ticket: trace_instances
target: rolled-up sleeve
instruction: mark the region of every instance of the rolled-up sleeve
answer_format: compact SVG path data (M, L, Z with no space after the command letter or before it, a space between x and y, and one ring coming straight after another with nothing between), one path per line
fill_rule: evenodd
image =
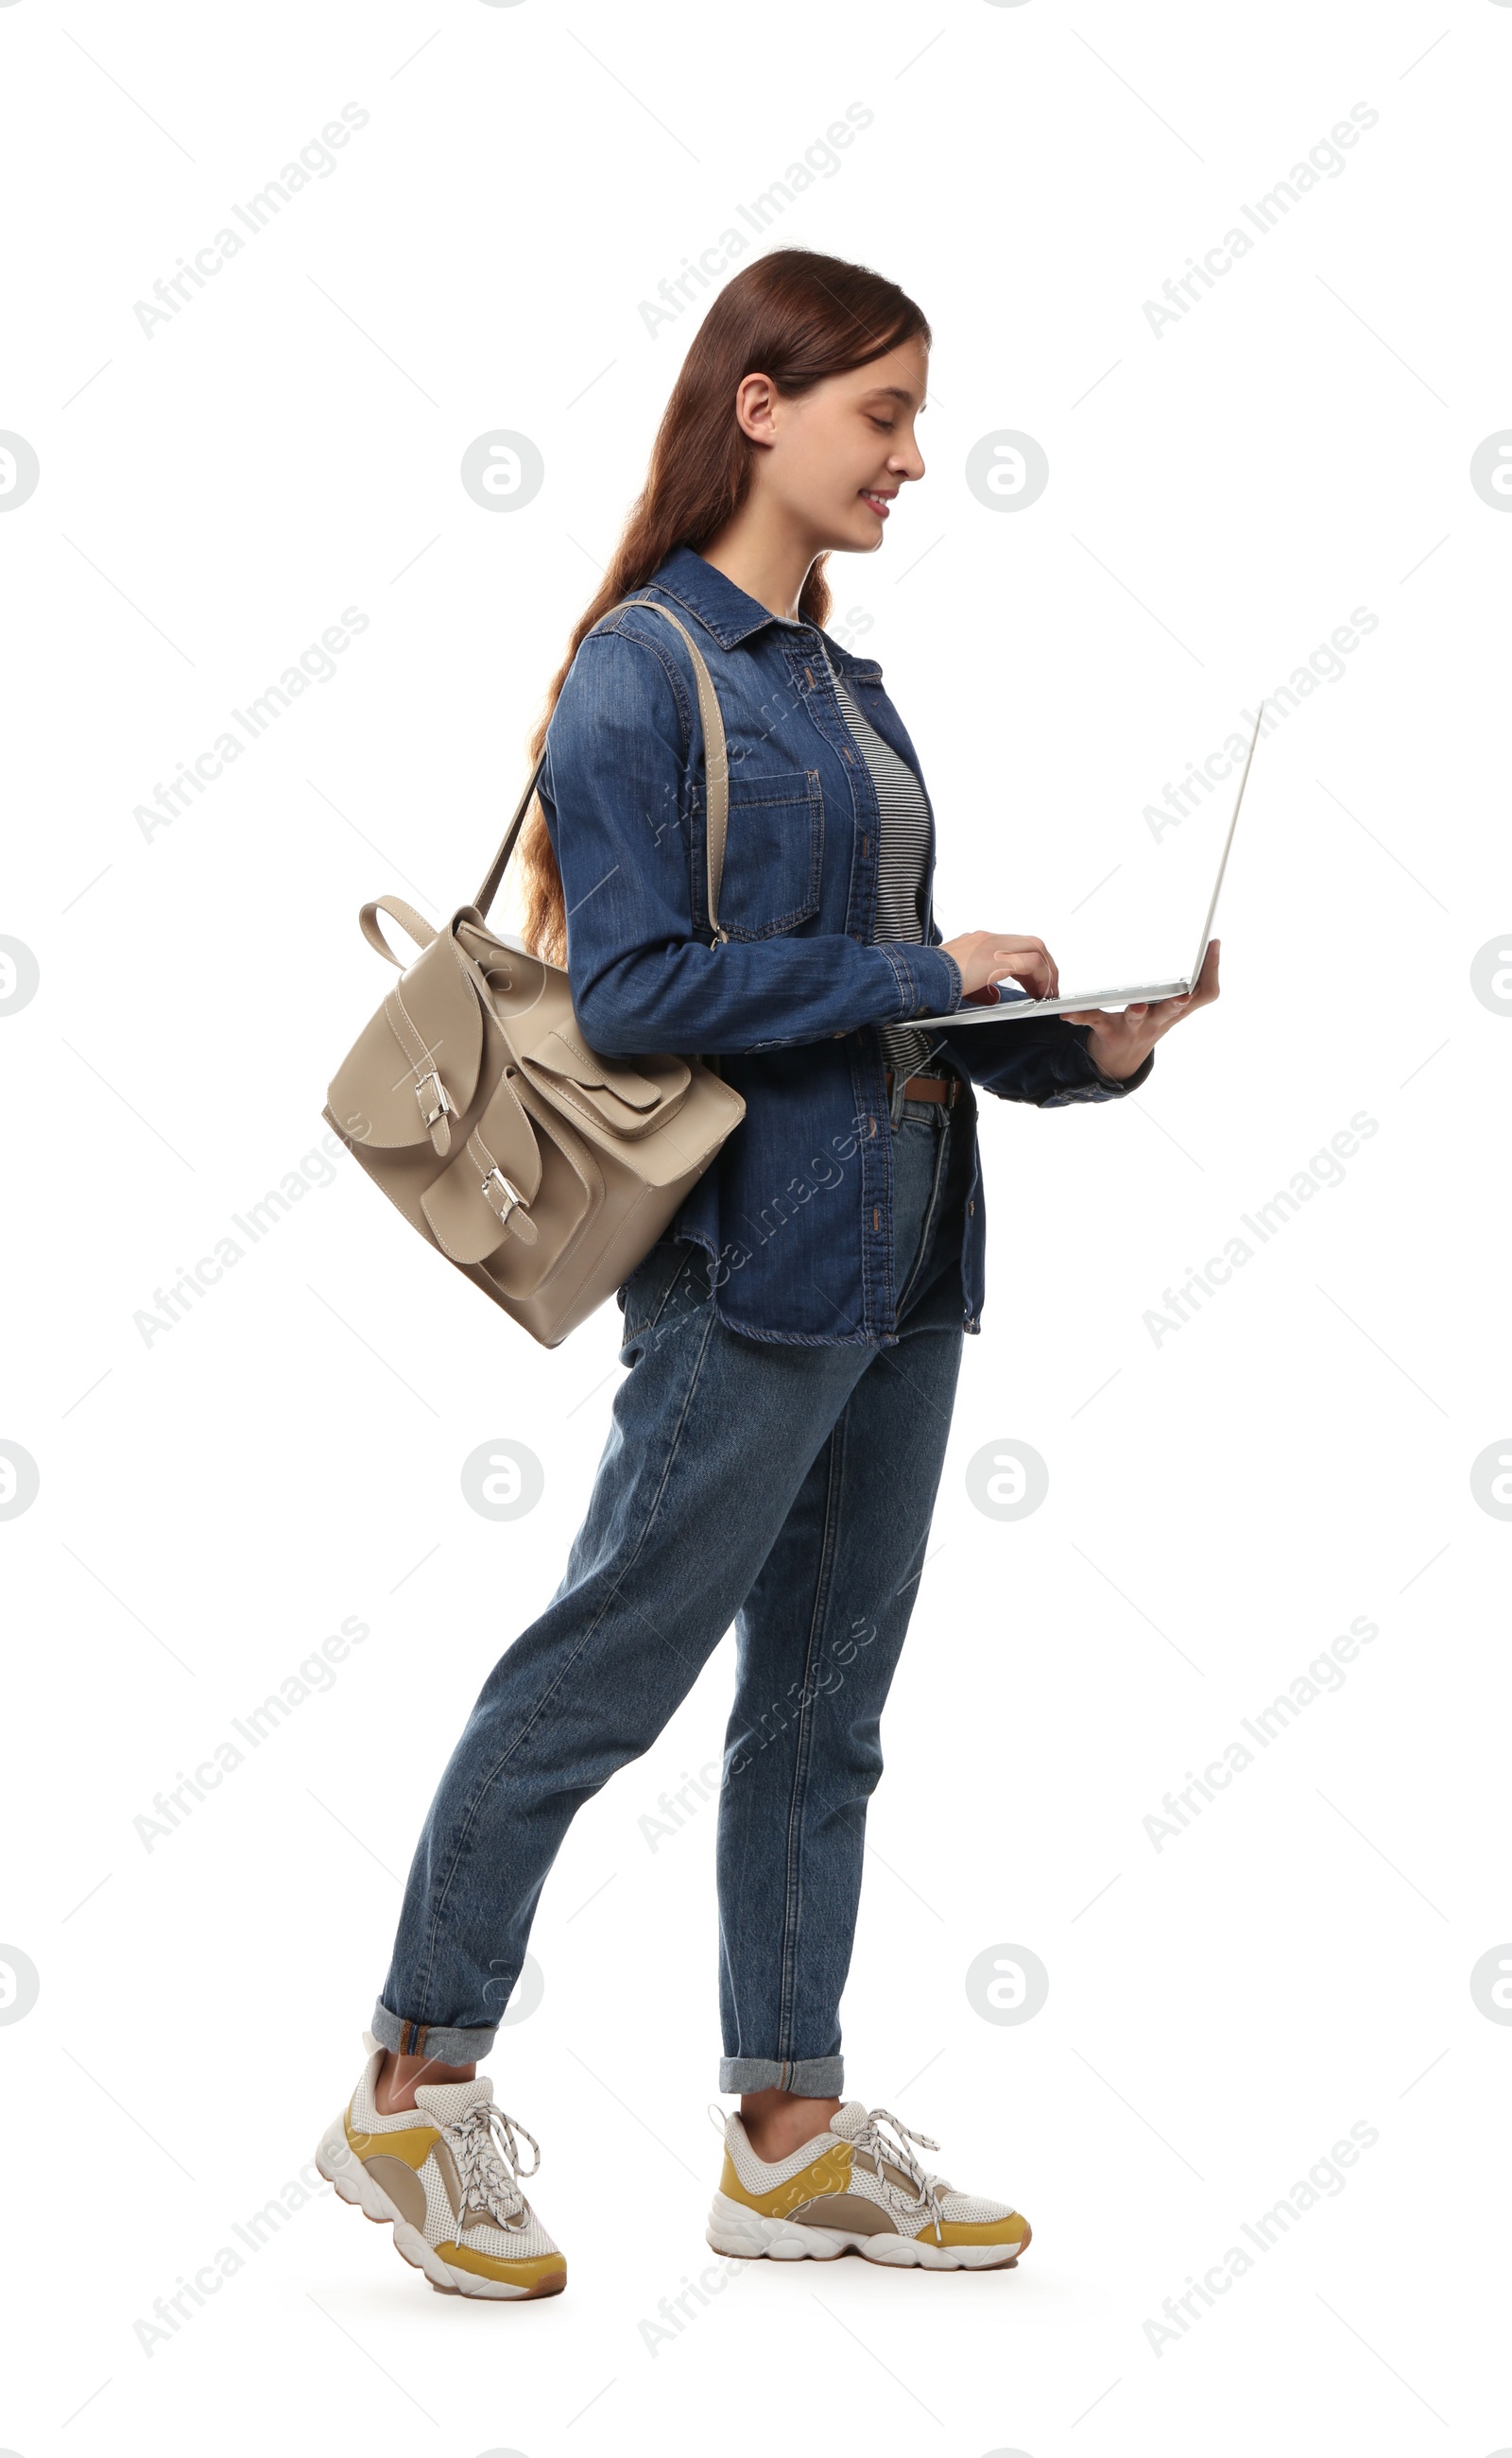
M962 977L955 961L937 947L896 943L863 945L845 934L795 931L751 942L709 942L695 935L687 793L690 734L699 723L687 688L661 650L616 630L586 636L566 679L550 722L542 799L567 906L568 973L575 1014L589 1044L606 1055L661 1052L691 1053L769 1050L812 1043L869 1025L897 1023L959 1007Z

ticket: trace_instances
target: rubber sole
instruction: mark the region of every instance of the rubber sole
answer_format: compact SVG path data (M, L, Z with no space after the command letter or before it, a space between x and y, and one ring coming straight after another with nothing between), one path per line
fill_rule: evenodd
M395 2248L407 2264L422 2271L436 2291L487 2301L527 2301L562 2292L566 2284L566 2267L528 2286L487 2279L446 2265L418 2229L411 2224L372 2178L347 2143L342 2116L337 2116L321 2139L314 2160L319 2172L333 2187L339 2198L355 2207L374 2224L391 2224Z
M717 2192L710 2213L706 2239L716 2252L732 2258L832 2260L850 2251L880 2266L938 2271L1007 2269L1015 2266L1033 2235L1027 2228L1024 2239L1009 2249L995 2244L941 2246L926 2239L827 2229L781 2218L767 2218Z

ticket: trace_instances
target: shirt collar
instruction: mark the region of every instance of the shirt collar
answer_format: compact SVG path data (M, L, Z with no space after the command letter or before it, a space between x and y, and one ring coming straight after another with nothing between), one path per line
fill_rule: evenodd
M732 648L777 618L693 549L681 545L673 549L652 576L650 583L701 621L724 649Z
M657 589L704 624L722 648L732 649L768 625L795 627L784 618L778 618L694 550L680 544L666 557L646 585ZM877 660L857 657L815 625L833 666L841 674L879 681L882 671Z

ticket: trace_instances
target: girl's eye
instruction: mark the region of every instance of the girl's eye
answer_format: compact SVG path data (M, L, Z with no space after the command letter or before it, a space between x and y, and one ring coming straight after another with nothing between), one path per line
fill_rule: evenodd
M872 413L872 423L884 431L893 432L894 422L881 419Z

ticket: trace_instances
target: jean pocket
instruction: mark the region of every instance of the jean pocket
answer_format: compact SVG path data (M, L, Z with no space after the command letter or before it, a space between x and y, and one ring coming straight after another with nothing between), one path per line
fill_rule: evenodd
M732 778L723 870L717 897L717 918L732 939L755 940L785 930L813 916L819 907L823 844L823 802L818 771L805 770Z

